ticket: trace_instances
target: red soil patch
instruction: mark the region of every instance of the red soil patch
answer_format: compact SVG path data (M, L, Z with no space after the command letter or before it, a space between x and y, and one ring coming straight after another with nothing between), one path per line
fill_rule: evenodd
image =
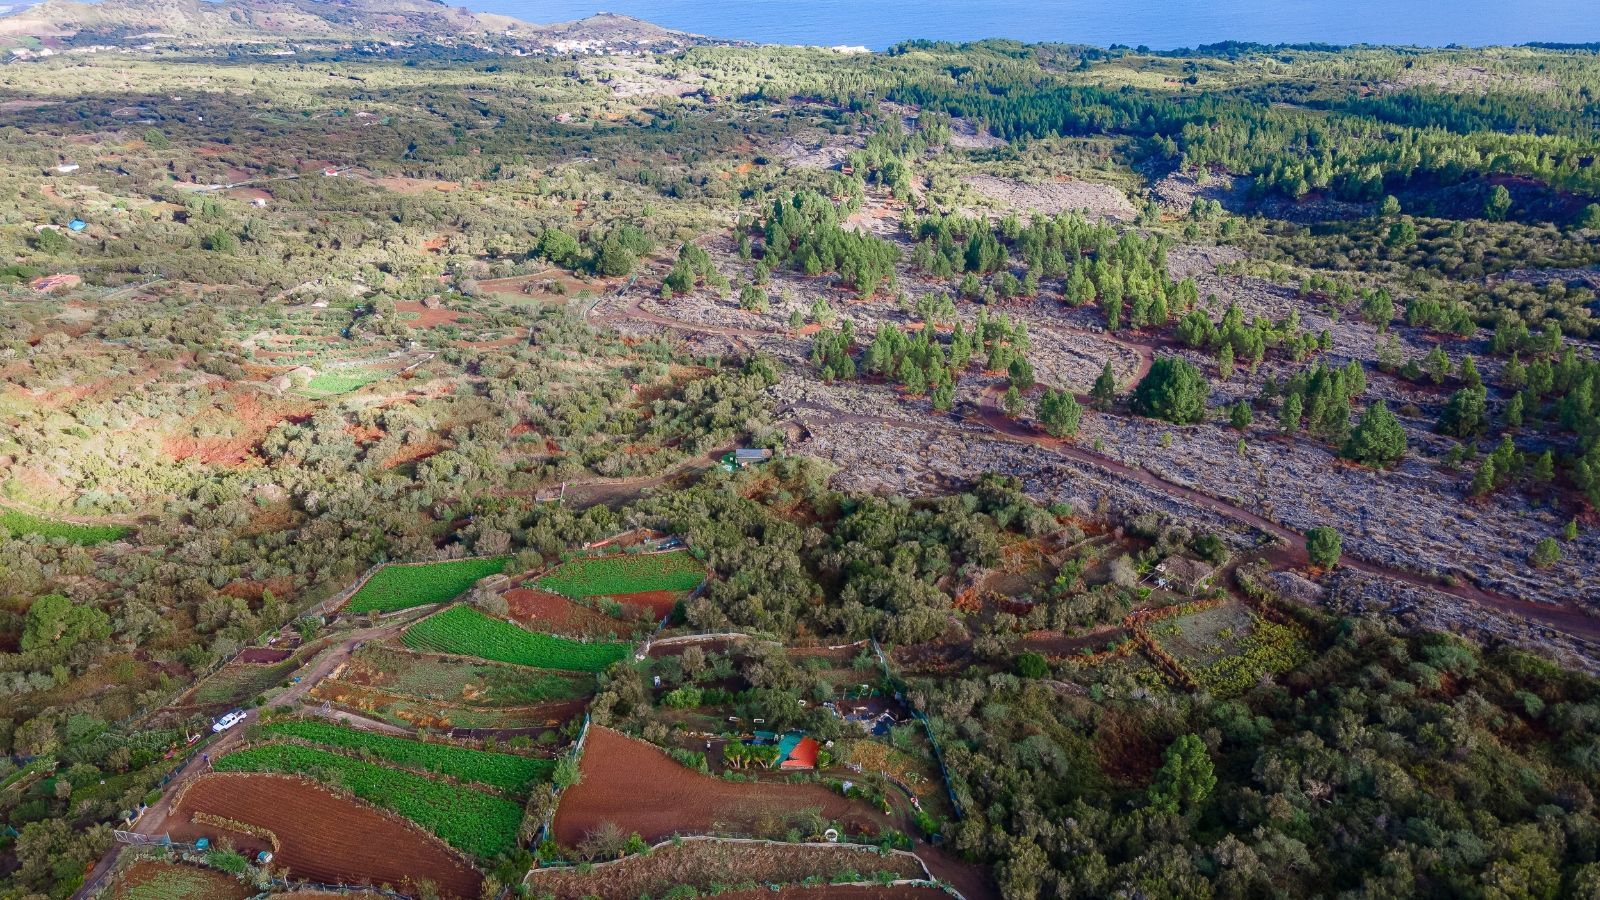
M481 879L477 872L421 830L366 805L334 794L322 787L288 776L265 774L212 773L201 777L186 790L174 815L171 836L185 843L202 836L217 837L221 828L189 822L194 813L203 812L272 831L282 843L273 864L286 867L292 877L330 884L379 884L408 885L422 879L434 881L443 896L478 898ZM264 850L266 843L249 835L228 835L240 849Z
M611 598L627 608L648 609L654 618L659 619L672 612L678 600L684 596L684 592L671 590L657 590L624 594L612 595Z
M416 443L405 445L387 460L383 464L385 468L392 468L429 458L445 448L445 443L435 440L426 440Z
M779 826L786 815L808 808L820 808L822 816L840 822L849 833L879 833L889 820L860 802L845 799L821 785L774 782L734 783L687 769L653 746L599 726L590 730L581 764L582 780L564 793L554 821L554 833L561 845L574 846L606 821L618 824L624 833L638 832L647 842L656 842L674 834L700 834L713 832L750 833L760 828Z
M584 635L618 634L628 630L622 623L594 609L584 606L564 597L545 591L519 586L503 594L508 604L510 617L519 623L541 629Z
M445 324L453 324L460 321L460 314L455 311L440 306L431 308L423 305L417 301L396 303L395 307L398 312L414 315L416 317L405 320L410 327L432 328Z
M229 394L226 399L219 399L217 409L201 415L216 418L225 418L234 424L233 435L228 437L199 437L183 434L169 436L163 442L163 449L175 460L195 459L206 464L239 467L255 461L255 451L260 442L273 427L286 420L306 415L305 407L298 403L264 403L260 393L247 390Z

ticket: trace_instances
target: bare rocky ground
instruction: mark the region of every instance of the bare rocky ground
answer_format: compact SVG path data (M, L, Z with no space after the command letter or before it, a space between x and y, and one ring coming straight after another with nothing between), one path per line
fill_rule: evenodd
M1183 215L1189 212L1195 199L1218 200L1225 209L1236 210L1244 206L1250 180L1246 178L1238 178L1226 173L1208 174L1203 182L1195 171L1176 171L1154 182L1150 191L1151 196L1167 215Z
M1038 213L1052 216L1069 211L1082 211L1088 218L1132 221L1139 213L1126 194L1115 186L1079 180L1028 182L981 174L964 177L962 181L983 197L994 202L1002 213Z
M1549 627L1531 623L1516 617L1483 614L1481 610L1463 605L1458 598L1436 591L1398 583L1349 569L1340 569L1328 577L1325 587L1318 587L1311 598L1344 615L1374 618L1413 630L1435 630L1464 635L1486 643L1505 642L1552 656L1565 666L1600 673L1600 646ZM1282 572L1274 576L1280 590L1293 596L1290 591L1284 591Z
M1595 599L1591 573L1600 569L1600 534L1592 530L1563 548L1564 561L1547 570L1533 570L1525 560L1537 540L1560 531L1565 515L1510 492L1469 503L1462 492L1469 471L1448 471L1432 460L1451 445L1428 430L1447 392L1410 385L1374 371L1375 328L1346 311L1335 317L1325 302L1254 276L1218 276L1217 267L1243 258L1238 248L1182 246L1167 254L1174 277L1195 276L1203 297L1214 293L1213 318L1236 300L1247 315L1279 319L1294 310L1307 330L1331 333L1330 364L1361 359L1369 372L1368 400L1383 397L1395 409L1417 406L1406 420L1413 452L1394 472L1376 472L1343 464L1331 449L1309 438L1279 437L1270 411L1260 412L1240 454L1240 434L1218 421L1185 429L1126 415L1085 414L1078 444L1176 483L1249 509L1299 531L1324 524L1339 529L1352 556L1434 577L1454 577L1517 598L1582 606ZM969 415L987 400L982 393L1004 380L972 373L961 380L954 414L934 413L925 398L909 398L884 382L822 383L809 368L810 330L789 328L791 311L808 312L817 297L825 297L839 316L851 318L865 341L880 322L912 323L916 298L949 288L902 271L897 289L909 295L904 306L886 298L859 301L826 278L812 280L787 271L773 275L768 312L740 311L735 299L704 290L663 303L653 297L606 298L594 312L642 334L676 322L697 330L685 335L697 352L769 352L791 368L771 391L775 408L802 427L803 437L792 449L839 465L836 487L895 495L934 495L962 485L989 471L1016 475L1032 497L1091 510L1157 511L1229 534L1239 544L1250 542L1246 528L1203 507L1098 467L995 435ZM1101 316L1095 308L1066 308L1051 289L1039 300L1011 302L1001 312L1028 323L1040 383L1085 391L1108 358L1123 383L1137 373L1142 354L1111 336L1095 333ZM1368 579L1358 590L1333 582L1328 598L1357 597L1363 608L1413 611L1422 620L1520 641L1537 635L1515 621L1482 624L1484 612L1449 596ZM1273 357L1253 376L1242 369L1214 388L1210 403L1217 410L1236 399L1255 396L1268 374L1283 377L1300 367ZM722 271L738 283L752 268L734 255L731 240L720 237L704 242ZM1423 336L1398 329L1408 355L1420 355L1430 346ZM1177 352L1214 374L1215 361L1191 350ZM971 322L979 306L959 301L959 316ZM625 320L633 309L663 322Z
M1517 269L1489 278L1490 283L1508 280L1537 285L1559 282L1570 285L1576 283L1595 290L1600 290L1600 267L1588 268L1561 268Z

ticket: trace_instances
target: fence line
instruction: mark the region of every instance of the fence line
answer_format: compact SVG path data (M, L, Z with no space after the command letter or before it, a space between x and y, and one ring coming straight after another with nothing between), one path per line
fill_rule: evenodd
M933 749L956 819L964 818L963 808L954 788L954 784L947 765L942 747L931 725L931 721L926 714L907 703L907 707L915 719L921 723ZM886 677L897 693L904 694L906 687L905 683L892 671L880 644L875 637L870 640Z

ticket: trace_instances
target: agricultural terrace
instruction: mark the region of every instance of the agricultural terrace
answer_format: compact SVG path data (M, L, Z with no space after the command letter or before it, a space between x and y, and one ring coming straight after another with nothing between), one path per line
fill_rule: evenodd
M305 779L280 775L219 772L202 776L184 791L172 818L172 838L187 842L199 837L227 837L242 850L268 849L268 843L249 830L227 829L193 821L195 814L204 814L270 833L279 840L273 867L287 869L290 877L328 884L389 884L401 889L425 880L434 884L442 897L477 899L482 877L441 842L403 819L351 799Z
M475 657L488 660L542 668L580 672L599 672L628 655L628 645L612 642L587 643L545 634L534 633L485 615L470 607L458 605L439 612L412 626L402 635L405 645L417 650Z
M706 574L705 565L687 552L681 550L662 553L636 554L617 554L599 557L573 559L556 567L536 580L540 587L576 599L604 596L622 596L646 592L665 591L688 592L699 586Z
M470 589L479 579L502 572L509 561L509 556L419 564L389 564L378 570L349 600L346 608L350 613L389 612L449 601Z
M581 781L564 791L554 822L554 836L564 847L577 847L615 824L623 834L637 833L651 843L675 835L718 834L784 837L791 829L817 819L839 823L841 831L852 834L878 834L888 825L888 818L861 802L845 798L820 784L773 782L735 783L687 769L657 747L599 726L591 728L580 764Z
M1313 658L1301 629L1267 620L1240 603L1230 602L1178 615L1152 624L1147 628L1160 648L1204 689L1221 696L1232 696L1243 692L1260 681L1263 676L1279 674L1298 667Z
M365 759L372 758L404 768L448 776L464 782L492 787L525 796L534 784L548 779L555 763L549 760L531 758L510 753L476 750L448 744L429 743L372 733L316 721L284 721L268 724L260 729L264 735L289 738L355 752Z
M910 854L881 854L874 848L835 844L730 842L714 840L687 840L660 845L649 852L591 866L539 868L531 871L526 881L535 896L566 900L594 897L632 898L669 896L674 888L690 887L702 892L715 892L719 886L745 884L774 885L925 878L922 868Z
M110 900L243 900L254 895L254 891L235 878L220 871L195 866L139 859L116 875L107 893Z
M513 847L523 816L523 804L504 797L361 760L332 751L295 744L269 743L228 754L215 761L215 771L298 774L348 791L359 799L400 814L458 849L482 858L491 858Z
M591 674L530 670L522 666L433 655L371 645L358 651L336 678L326 678L313 689L312 696L403 727L434 729L465 728L526 728L558 725L580 712L586 698L594 694L595 680Z
M129 527L118 525L85 525L44 518L15 509L0 507L0 534L22 535L35 535L51 540L60 540L83 547L121 539L131 531Z
M351 369L338 371L318 373L309 380L305 386L297 391L300 395L313 399L325 399L354 391L379 380L389 374L385 371L366 369Z

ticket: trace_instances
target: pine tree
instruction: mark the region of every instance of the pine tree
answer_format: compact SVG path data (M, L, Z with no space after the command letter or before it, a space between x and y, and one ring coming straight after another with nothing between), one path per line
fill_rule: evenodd
M1056 437L1064 437L1076 435L1081 421L1082 408L1070 392L1047 389L1042 396L1039 405L1039 419L1049 434Z
M1300 393L1292 393L1285 398L1280 413L1280 425L1285 434L1292 435L1298 432L1303 412L1303 401Z
M1090 392L1091 405L1096 409L1103 412L1111 409L1115 403L1116 391L1116 379L1110 362L1106 361Z
M1368 407L1340 451L1342 456L1368 466L1377 467L1388 467L1397 463L1405 454L1407 445L1404 427L1380 399Z
M1241 399L1230 409L1230 424L1237 430L1242 432L1249 428L1253 420L1253 412L1248 401Z
M1003 396L1002 405L1007 416L1015 418L1021 413L1023 406L1022 396L1014 385L1009 387Z

